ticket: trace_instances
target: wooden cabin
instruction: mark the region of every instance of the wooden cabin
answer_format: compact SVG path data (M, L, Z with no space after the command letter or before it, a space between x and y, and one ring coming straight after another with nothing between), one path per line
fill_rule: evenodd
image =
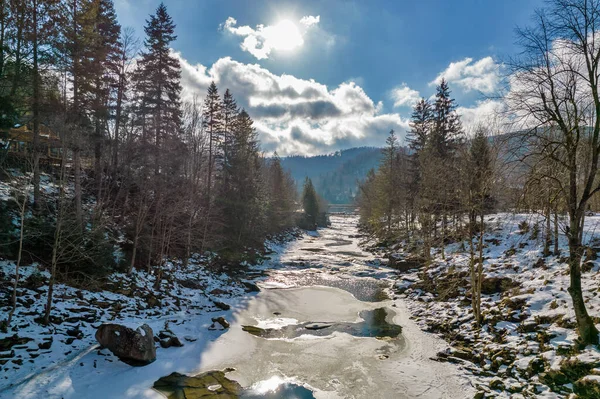
M6 137L4 141L8 156L17 159L23 159L30 154L33 148L33 136L32 123L30 122L5 131ZM46 126L41 123L39 141L41 149L40 163L58 167L62 162L62 155L63 147L60 138Z

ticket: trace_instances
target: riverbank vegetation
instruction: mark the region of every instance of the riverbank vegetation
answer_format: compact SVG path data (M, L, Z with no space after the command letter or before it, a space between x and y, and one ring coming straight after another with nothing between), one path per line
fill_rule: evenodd
M414 106L406 148L400 147L394 133L390 133L382 162L360 186L361 225L375 238L376 247L388 248L392 264L408 260L424 265L414 292L431 292L438 301L460 301L470 309L469 318L451 326L447 333L454 336L456 328L474 331L477 340L491 330L504 331L501 340L530 331L525 327L536 317L544 317L536 307L543 306L536 291L556 290L551 294L557 299L547 306L559 307L558 303L568 292L570 307L560 320L549 320L541 324L574 327L578 337L570 349L576 352L590 345L598 345L597 317L591 317L587 310L595 307L595 288L589 285L589 272L596 270L595 212L598 208L600 141L598 70L600 66L600 46L596 39L599 30L600 4L594 1L560 1L556 0L538 13L532 26L517 31L522 53L508 63L509 74L502 112L470 131L464 130L447 82L442 79L432 100L422 99ZM518 225L521 234L542 245L524 241L517 243L511 237L512 232L496 225L499 219L511 214L528 214ZM547 282L523 292L526 282L510 275L543 265ZM523 303L523 307L513 319L498 319L491 316L491 308L501 305L500 300ZM534 329L548 335L538 350L558 350L558 332ZM568 392L564 385L576 381L567 377L554 392ZM569 276L558 288L550 276ZM512 243L501 255L492 247ZM577 382L588 392L591 381ZM482 352L481 362L494 361ZM508 325L499 326L507 322L514 323L515 332ZM549 372L550 364L536 372ZM527 252L527 258L519 257L520 252ZM593 368L600 365L594 356ZM489 283L499 287L490 290ZM512 367L512 361L501 363Z
M266 157L262 152L252 117L235 103L234 93L211 82L204 99L182 93L180 60L170 47L177 38L176 25L162 3L148 19L141 39L119 25L112 0L22 0L0 3L0 133L2 137L0 153L0 254L8 262L2 277L2 308L9 317L2 317L2 330L14 328L13 317L21 301L21 268L35 264L48 278L45 309L39 321L46 324L51 323L55 284L61 282L84 288L98 288L110 283L110 275L121 272L132 277L138 269L153 276L154 288L160 291L170 263L185 267L194 255L207 260L207 266L239 268L261 259L265 241L287 233L306 219L292 176L284 169L278 156ZM320 200L317 213L309 217L321 218L324 204Z

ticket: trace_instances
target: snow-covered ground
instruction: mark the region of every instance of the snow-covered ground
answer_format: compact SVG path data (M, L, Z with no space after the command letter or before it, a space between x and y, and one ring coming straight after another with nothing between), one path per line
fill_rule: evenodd
M442 260L438 249L433 263L426 275L417 270L400 275L394 289L422 329L441 334L454 348L440 355L440 359L457 363L467 372L474 386L491 397L564 397L574 390L582 397L600 397L600 351L591 345L582 350L577 350L574 312L568 292L569 280L567 261L568 251L566 237L560 233L560 256L542 257L544 224L541 216L527 214L494 214L486 217L486 228L484 258L485 290L482 307L484 326L480 331L474 327L469 298L468 253L461 242L446 246L446 260ZM600 265L596 260L596 251L600 250L600 216L590 214L586 219L584 240L591 248L584 261L582 281L585 299L590 315L600 322L599 272Z
M172 371L188 373L196 369L202 352L207 344L223 333L222 329L210 329L213 317L222 316L229 319L236 306L240 306L254 294L252 285L243 284L248 280L208 271L205 258L195 257L185 269L181 264L168 263L161 288L153 290L154 276L140 271L130 276L117 273L110 276L112 290L87 291L60 284L55 286L51 325L44 326L35 321L43 314L47 290L47 273L38 271L36 266L22 267L18 295L18 309L7 333L0 333L0 342L3 348L0 352L0 398L36 398L99 397L139 397L158 378ZM131 367L121 362L107 350L99 350L95 337L96 328L105 321L133 327L148 323L156 336L160 330L169 330L176 334L184 344L184 348L157 348L157 361L142 368ZM12 289L11 276L15 276L12 262L1 262L0 271L5 274L0 299L6 303ZM286 244L269 243L273 250L282 251ZM5 319L9 308L3 306L1 319ZM223 304L231 306L231 310L223 310Z

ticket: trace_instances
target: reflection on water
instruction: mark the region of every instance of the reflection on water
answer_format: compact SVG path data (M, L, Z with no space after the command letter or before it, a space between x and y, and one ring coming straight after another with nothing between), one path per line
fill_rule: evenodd
M262 381L255 384L249 389L245 390L241 395L240 398L245 399L261 399L265 398L270 399L313 399L315 398L312 391L303 386L287 381L277 376L274 376L268 380Z
M358 300L368 302L380 302L390 299L385 290L388 286L388 282L380 281L370 278L343 278L327 273L316 273L304 272L302 273L279 273L271 275L264 283L280 283L287 287L297 287L324 286L341 289L350 293Z
M265 329L254 326L243 326L243 330L253 335L265 338L296 338L300 336L308 334L318 336L326 336L331 334L336 331L346 333L356 337L375 337L379 338L386 337L394 338L401 334L402 327L388 322L388 311L384 308L379 308L374 310L367 310L360 312L360 317L364 320L357 323L346 323L311 322L292 325L288 325L278 329L270 328Z
M272 377L268 380L258 382L248 389L243 389L237 382L225 377L225 371L212 371L195 376L189 376L175 372L158 380L154 383L153 388L163 394L169 399L185 399L200 398L207 399L230 398L253 399L314 399L313 392L305 387L291 382L277 376Z

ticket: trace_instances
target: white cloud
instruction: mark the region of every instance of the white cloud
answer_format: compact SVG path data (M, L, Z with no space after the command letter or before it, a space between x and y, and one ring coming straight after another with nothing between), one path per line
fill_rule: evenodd
M356 82L348 81L331 88L313 80L300 79L290 75L277 75L256 64L246 64L235 61L228 57L217 60L212 66L192 65L176 53L180 60L182 68L183 99L190 99L194 94L203 98L211 81L215 81L221 93L228 87L241 107L245 107L254 120L264 150L269 152L277 151L280 155L299 154L319 154L356 146L383 146L389 130L394 129L401 137L408 128L408 121L395 114L381 114L382 102L375 103Z
M291 51L304 45L304 38L308 30L318 24L320 20L320 16L304 16L299 20L300 28L297 23L285 19L273 25L264 25L260 24L253 28L247 25L241 26L237 26L237 20L232 17L228 17L226 21L219 26L222 30L244 38L240 46L243 50L248 52L258 59L265 59L269 57L273 51Z
M410 88L404 83L399 87L393 88L390 94L391 97L394 102L393 107L412 107L415 103L419 101L420 97L419 91Z
M464 128L467 133L473 132L475 128L482 124L488 126L497 126L505 123L504 119L506 115L505 110L505 103L500 100L487 99L485 100L477 101L472 107L466 107L462 106L457 108L457 112L460 116Z
M314 25L318 24L320 21L320 16L305 16L300 19L300 23L308 27Z
M479 91L486 94L490 94L497 90L500 80L501 65L495 62L492 57L488 56L473 63L473 58L466 58L460 61L450 63L448 67L436 77L434 81L430 82L430 86L437 85L443 78L450 83L454 83L466 92L474 90Z

